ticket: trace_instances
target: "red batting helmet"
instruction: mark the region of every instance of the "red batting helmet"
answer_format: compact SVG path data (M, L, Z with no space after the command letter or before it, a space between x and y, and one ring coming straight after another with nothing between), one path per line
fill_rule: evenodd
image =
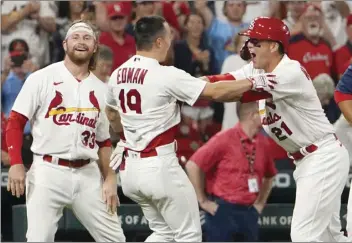
M238 34L241 35L247 36L250 38L262 40L269 40L281 42L286 53L287 53L289 42L290 37L290 33L288 28L280 19L268 17L258 17L252 21L247 31L245 31Z

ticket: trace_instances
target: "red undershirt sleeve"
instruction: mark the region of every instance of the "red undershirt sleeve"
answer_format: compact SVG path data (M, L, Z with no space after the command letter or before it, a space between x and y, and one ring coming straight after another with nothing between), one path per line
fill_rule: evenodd
M111 140L109 139L106 140L101 142L97 141L97 146L98 144L99 148L107 147L111 147L112 145Z
M6 130L6 140L8 147L8 153L10 160L10 164L12 165L21 164L23 163L21 149L22 149L24 128L28 120L29 119L25 116L15 111L11 111L8 121L7 127Z
M343 101L350 100L352 100L352 94L346 94L341 92L337 90L335 90L334 95L335 100L337 104Z

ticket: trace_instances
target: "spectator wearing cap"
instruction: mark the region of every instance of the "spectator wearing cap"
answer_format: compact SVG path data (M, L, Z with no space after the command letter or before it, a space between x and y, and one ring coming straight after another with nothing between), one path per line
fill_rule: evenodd
M86 5L85 1L58 1L58 16L56 20L57 30L53 33L52 37L54 46L52 56L52 62L57 62L62 61L65 55L65 52L63 48L62 42L65 38L68 30L73 22L80 19Z
M306 70L311 77L313 79L321 73L325 73L332 76L333 66L333 52L330 44L320 35L323 30L322 17L322 13L320 9L314 5L310 4L307 5L305 10L301 17L302 28L300 33L291 37L288 54L291 59L299 61Z
M243 17L246 11L246 1L224 1L223 12L226 17L227 21L223 21L216 17L208 6L207 1L201 0L195 0L195 8L198 13L202 15L205 20L205 27L206 27L209 44L214 48L216 61L216 68L220 71L222 65L225 59L231 54L232 40L234 36L238 34L242 30L248 28L249 24L244 22L243 21Z
M234 127L219 133L212 137L208 142L195 152L186 164L186 171L195 189L200 207L206 212L204 229L207 242L219 241L226 242L240 239L233 239L233 235L242 234L241 241L257 241L259 231L258 218L265 206L268 197L271 191L273 179L277 172L273 159L267 152L271 150L269 140L260 132L261 128L261 122L257 102L239 104L238 113L240 120Z
M9 47L9 51L10 55L5 59L8 64L9 62L9 73L2 86L1 95L2 110L7 118L8 118L14 103L25 81L30 74L38 69L29 58L30 49L25 41L21 39L15 39L10 43ZM32 163L32 157L33 155L30 149L32 143L32 139L30 127L30 123L27 121L24 131L23 137L22 155L24 159L24 163L28 164Z
M30 53L36 65L42 67L50 63L49 34L56 31L56 25L55 21L56 15L56 4L52 1L1 1L1 11L2 57L8 56L8 47L11 41L18 38L25 40L29 44Z
M115 2L107 5L107 13L110 32L102 32L99 39L100 43L109 47L110 47L114 54L114 59L113 63L112 70L116 69L136 53L135 41L132 36L125 32L126 27L128 23L130 14L130 9L126 5L121 2Z
M345 44L337 50L335 51L334 56L334 60L335 70L338 76L338 78L341 78L342 74L343 74L350 64L352 64L352 14L350 14L347 19L346 27L345 30L347 34L348 39Z

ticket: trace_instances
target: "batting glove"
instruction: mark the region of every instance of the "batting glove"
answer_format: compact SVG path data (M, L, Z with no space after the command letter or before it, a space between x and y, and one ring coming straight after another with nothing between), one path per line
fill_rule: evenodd
M269 91L274 89L274 87L277 83L275 80L276 75L269 73L263 73L265 74L261 74L250 77L248 79L252 84L252 90L259 91Z
M111 157L110 158L110 162L109 166L114 170L115 170L119 167L121 163L123 158L124 146L124 142L123 142L120 140L117 144L115 149L112 153Z

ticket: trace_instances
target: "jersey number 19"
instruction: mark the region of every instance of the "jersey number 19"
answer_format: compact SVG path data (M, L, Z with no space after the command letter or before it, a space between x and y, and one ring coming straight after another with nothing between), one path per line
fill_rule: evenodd
M141 96L139 92L135 89L132 89L127 92L127 94L125 94L125 90L123 89L122 88L119 94L120 106L124 114L125 112L126 114L126 104L129 109L129 110L134 111L138 114L142 114L141 107Z

